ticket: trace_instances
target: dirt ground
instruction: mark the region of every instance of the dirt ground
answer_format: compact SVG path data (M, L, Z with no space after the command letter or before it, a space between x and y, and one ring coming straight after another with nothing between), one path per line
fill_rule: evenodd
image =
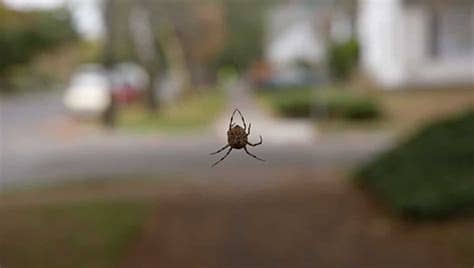
M275 267L439 267L470 267L474 262L469 251L474 240L474 220L463 219L445 222L418 223L398 219L375 204L367 195L342 178L335 179L334 174L324 173L312 175L331 178L316 180L297 176L287 179L276 187L242 191L223 191L223 187L215 186L219 191L210 191L197 187L158 199L154 215L146 225L140 238L132 247L122 267ZM471 238L463 240L467 236Z

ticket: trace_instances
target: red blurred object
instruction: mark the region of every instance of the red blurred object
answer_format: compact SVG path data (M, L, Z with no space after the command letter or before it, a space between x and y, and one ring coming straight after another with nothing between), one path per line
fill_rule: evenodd
M141 95L142 90L129 84L124 84L126 85L118 85L112 89L114 99L119 103L124 104L128 104L132 103L136 101L140 98L142 94Z
M112 72L112 94L115 101L119 104L129 104L134 102L140 99L149 83L149 78L147 74L144 69L140 66L136 64L132 63L121 63L116 66Z

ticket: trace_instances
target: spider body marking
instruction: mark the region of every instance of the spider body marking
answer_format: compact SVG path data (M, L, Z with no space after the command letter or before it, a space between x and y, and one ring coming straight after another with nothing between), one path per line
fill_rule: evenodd
M233 112L231 117L227 134L228 139L227 140L228 144L223 147L215 152L211 153L211 155L216 154L228 148L230 148L223 157L212 165L213 166L217 165L217 164L225 159L230 153L234 149L244 149L246 153L256 159L262 161L266 161L260 158L253 154L249 152L246 146L248 145L254 147L262 144L262 136L260 136L260 142L253 144L248 141L248 137L250 134L251 124L249 124L248 129L244 118L239 110L235 109ZM243 127L237 124L233 123L233 118L236 112L238 112L241 118L243 123Z

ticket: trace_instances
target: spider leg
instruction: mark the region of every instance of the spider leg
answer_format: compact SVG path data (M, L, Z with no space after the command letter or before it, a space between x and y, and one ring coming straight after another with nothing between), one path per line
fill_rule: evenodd
M211 167L213 167L218 164L218 163L222 161L229 155L232 150L232 148L230 148L227 152L221 159L214 163Z
M233 123L233 119L234 115L237 111L237 109L235 109L232 114L230 119L229 126L229 131L231 129L234 124Z
M231 145L228 144L226 145L220 149L215 152L209 154L212 155L216 154L222 151Z
M234 113L236 110L239 114L242 120L244 127L243 125L244 129L248 128L246 126L246 124L245 120L241 112L239 111L241 110L235 109Z
M263 143L263 140L261 134L260 137L260 141L257 143L253 144L247 141L247 144L253 147L257 146Z
M249 155L261 161L267 161L263 159L258 157L255 155L249 152L245 146L244 148L245 152Z
M249 125L246 136L249 136L250 135L251 123L249 123Z

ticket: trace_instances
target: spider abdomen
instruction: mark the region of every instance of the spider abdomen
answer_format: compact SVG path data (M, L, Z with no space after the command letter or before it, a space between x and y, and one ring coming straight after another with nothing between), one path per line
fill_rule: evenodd
M245 131L242 127L238 126L234 126L227 132L228 138L228 143L232 148L237 149L241 149L247 145L247 135Z

